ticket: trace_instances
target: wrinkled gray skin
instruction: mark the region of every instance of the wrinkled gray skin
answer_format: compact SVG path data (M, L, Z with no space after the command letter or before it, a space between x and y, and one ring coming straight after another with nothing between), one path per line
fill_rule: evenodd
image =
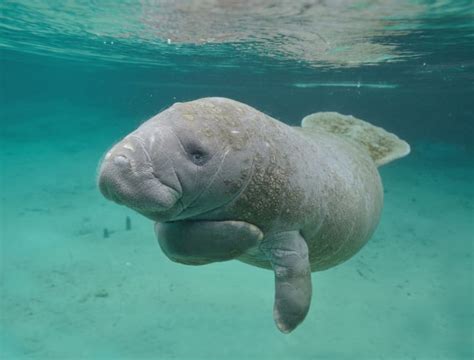
M186 103L177 103L149 120L113 147L106 155L101 165L99 177L100 190L106 198L127 206L156 222L155 228L161 248L171 260L186 264L197 265L234 259L259 267L273 269L275 274L275 294L274 319L279 329L286 333L291 331L306 317L311 301L311 272L326 269L347 260L363 246L372 234L379 220L383 199L381 182L374 162L362 148L337 136L310 128L290 127L244 104L226 98L206 98Z

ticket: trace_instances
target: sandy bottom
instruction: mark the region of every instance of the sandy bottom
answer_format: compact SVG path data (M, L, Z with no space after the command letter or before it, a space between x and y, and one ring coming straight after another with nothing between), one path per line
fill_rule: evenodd
M136 125L119 126L120 121L98 113L97 109L67 110L68 117L59 118L45 107L35 118L9 122L2 139L1 166L2 175L1 212L1 312L0 354L3 359L39 358L44 359L316 359L465 359L474 357L473 344L473 165L465 151L453 145L423 143L413 144L413 155L381 169L386 191L386 202L382 221L374 237L358 255L339 267L313 275L314 292L312 306L305 322L291 335L278 333L272 318L273 294L273 273L236 262L221 263L200 267L190 267L173 263L162 254L154 237L152 223L127 209L107 202L95 188L95 173L98 161L106 148ZM132 219L132 230L125 231L126 215ZM103 238L104 227L109 230L109 237Z

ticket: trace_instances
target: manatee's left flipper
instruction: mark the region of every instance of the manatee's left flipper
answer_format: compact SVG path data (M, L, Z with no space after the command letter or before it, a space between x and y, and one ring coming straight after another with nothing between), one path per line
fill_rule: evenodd
M263 238L263 234L259 228L249 223L240 221L177 221L179 222L155 223L155 230L160 246L165 254L173 261L189 265L201 265L214 262L230 260L239 256L252 247L256 245Z
M276 234L268 237L260 244L260 248L266 255L271 262L275 275L275 287L274 318L276 324L280 331L284 333L288 333L295 329L304 319L309 310L312 292L311 275L311 270L308 255L308 247L303 237L296 231L292 231Z

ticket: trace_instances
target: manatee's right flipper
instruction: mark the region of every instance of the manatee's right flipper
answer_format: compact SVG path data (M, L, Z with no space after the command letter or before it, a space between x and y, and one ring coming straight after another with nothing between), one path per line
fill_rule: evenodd
M308 249L304 238L296 231L292 231L277 234L270 236L260 244L260 249L266 254L272 265L275 276L275 288L274 319L277 326L282 333L288 333L295 329L304 319L309 310L312 292L311 275L311 271L308 254Z
M263 234L259 228L249 223L238 221L177 221L179 222L155 223L155 230L160 246L165 254L173 261L189 265L202 265L214 262L230 260L235 258L241 255L250 248L256 245L263 238Z

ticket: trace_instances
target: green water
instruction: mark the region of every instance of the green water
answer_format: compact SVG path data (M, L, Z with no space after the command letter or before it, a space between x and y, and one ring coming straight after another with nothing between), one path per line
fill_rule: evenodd
M0 5L0 184L1 188L0 225L0 359L470 359L474 357L473 307L474 173L473 159L474 83L474 5L472 1L158 1L3 1ZM313 302L307 318L290 336L279 333L272 320L273 273L234 261L199 267L185 266L168 261L157 245L151 221L104 199L96 187L96 168L106 150L148 118L175 103L207 96L229 97L248 104L288 124L297 125L305 115L318 111L335 111L353 115L391 131L411 143L412 154L380 169L386 191L382 221L370 242L354 258L328 271L313 273ZM131 218L132 230L125 230L126 216Z

